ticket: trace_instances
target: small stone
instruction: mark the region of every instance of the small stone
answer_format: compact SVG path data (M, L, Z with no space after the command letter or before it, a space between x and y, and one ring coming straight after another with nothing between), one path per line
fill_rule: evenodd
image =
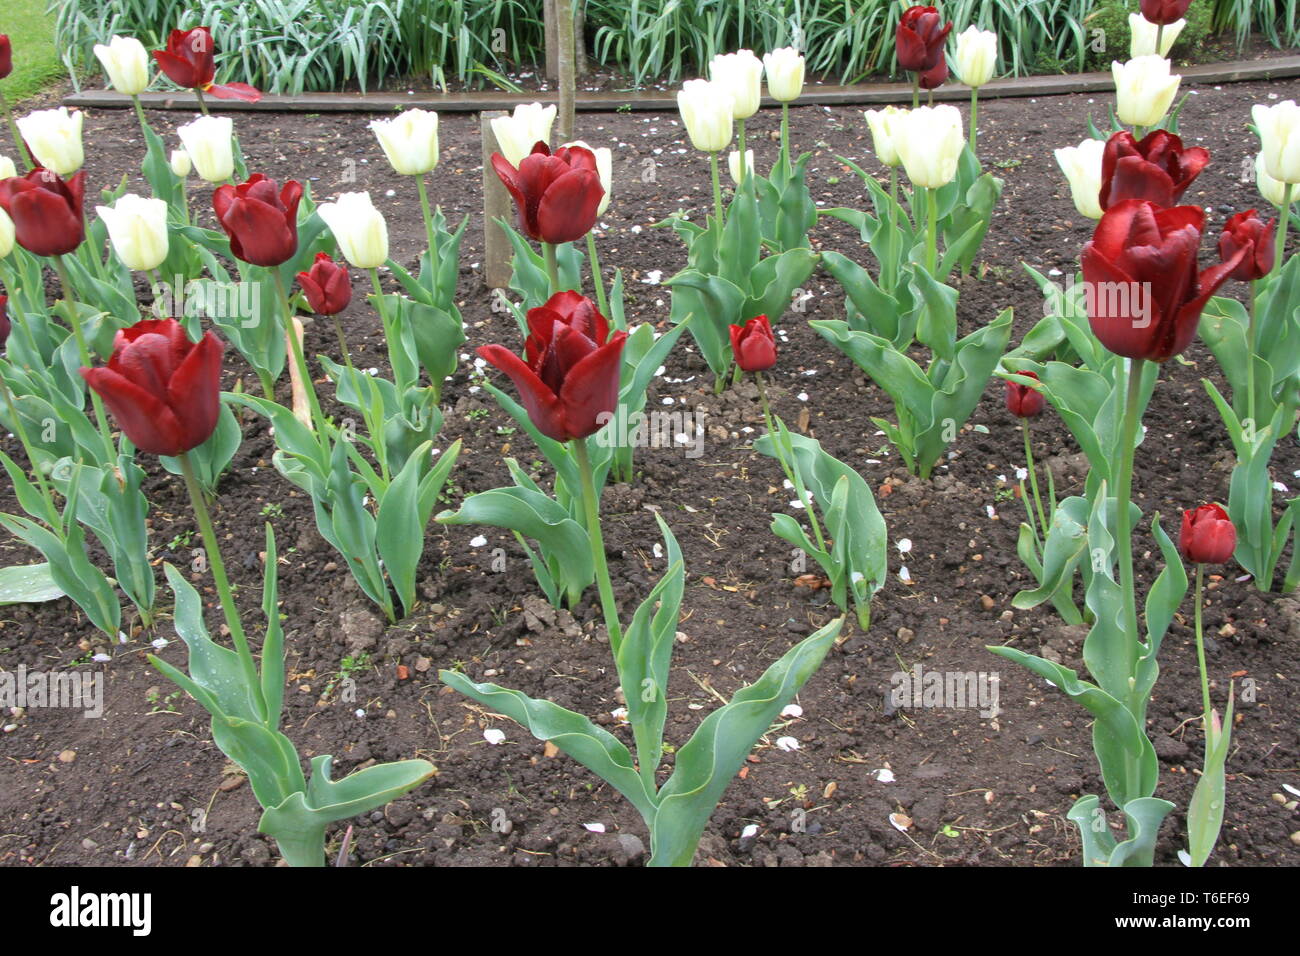
M906 627L900 627L896 633L897 638L902 644L910 643L915 637L915 631Z
M980 600L981 604L984 610L988 611L994 609L996 603L993 598L986 594L980 596Z
M230 792L240 787L245 783L247 778L242 775L233 775L225 778L219 785L218 789L223 792Z
M57 759L64 764L71 763L75 760L77 755L75 751L71 750L64 750L59 754Z
M191 855L186 862L186 868L196 868L202 866L202 857L198 855Z
M92 851L98 848L98 843L91 838L87 837L81 841L81 847L86 850Z

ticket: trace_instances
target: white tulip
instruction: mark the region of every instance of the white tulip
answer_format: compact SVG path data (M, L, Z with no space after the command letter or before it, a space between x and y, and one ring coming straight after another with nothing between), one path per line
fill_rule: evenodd
M166 201L155 198L144 198L134 194L125 194L112 206L96 206L96 212L105 225L113 248L121 261L132 271L149 271L158 267L166 258L169 244L167 223L168 209Z
M1155 49L1159 26L1148 21L1139 12L1129 13L1128 19L1130 30L1130 58L1156 54L1162 57L1167 57L1170 50L1186 25L1186 19L1181 19L1164 27L1159 50Z
M356 268L371 269L383 265L388 259L388 236L386 222L381 212L373 206L368 192L342 193L334 203L322 203L316 210L332 232L344 257Z
M1260 194L1274 206L1281 207L1285 201L1284 190L1285 184L1269 175L1265 165L1265 159L1263 153L1259 153L1256 157L1255 167L1256 181ZM1292 188L1291 192L1290 201L1293 204L1300 201L1300 190Z
M1132 59L1124 63L1112 62L1112 71L1117 97L1117 114L1121 123L1138 127L1153 127L1160 123L1168 111L1178 91L1181 80L1181 75L1171 74L1170 61L1153 54Z
M0 180L14 177L18 174L13 161L6 156L0 154Z
M233 144L233 120L227 116L203 116L177 128L177 134L191 160L194 169L203 180L214 183L224 182L232 177L234 169Z
M732 101L732 119L743 120L755 114L760 107L763 69L763 63L750 50L741 50L735 53L715 55L710 64L710 80L716 84L721 84L730 94Z
M981 87L991 80L995 70L998 51L998 38L994 32L981 30L971 25L957 37L955 58L957 75L961 82L972 88Z
M37 111L17 120L19 131L38 164L62 177L68 176L80 169L84 162L82 139L83 114L78 110L69 111L65 106L54 109Z
M733 182L739 185L741 181L741 168L740 153L733 149L728 156L728 169ZM747 176L754 176L754 154L752 149L746 149L744 159L744 168Z
M369 125L376 136L390 164L400 175L420 175L432 171L439 161L438 113L419 109L410 109L392 118L372 121Z
M1261 140L1261 152L1264 157L1264 165L1270 177L1283 183L1300 184L1300 108L1294 100L1286 100L1270 107L1260 104L1252 107L1252 116Z
M0 208L0 259L7 257L12 250L15 242L15 228L12 221L4 210Z
M771 51L763 56L763 65L766 76L769 95L778 101L784 103L792 102L801 95L805 74L805 58L793 47L785 47Z
M541 141L549 144L552 125L557 113L557 108L554 104L544 107L539 103L516 106L512 116L494 118L490 124L503 156L511 165L517 168L522 160L531 153L537 142Z
M874 150L881 163L887 166L896 167L902 163L894 142L894 132L895 128L908 111L888 105L882 110L868 110L863 113L873 138Z
M192 170L192 162L188 153L183 149L176 149L171 152L170 159L170 166L174 174L179 178L183 179L187 177Z
M725 86L702 79L686 81L677 96L678 108L694 148L707 152L717 152L726 148L732 140L733 104L731 95Z
M965 143L960 110L950 104L931 107L920 107L899 116L892 127L894 145L913 185L928 188L940 188L953 180Z
M563 144L565 147L578 146L588 150L595 155L597 170L604 193L597 210L597 216L603 215L609 205L612 193L612 150L607 147L592 147L581 140Z
M1055 149L1054 154L1069 183L1075 207L1081 215L1094 220L1100 219L1103 213L1099 202L1102 177L1102 164L1105 141L1090 138L1083 140L1078 146Z
M144 46L137 38L113 35L108 45L96 44L92 50L103 67L113 88L122 94L135 96L144 91L150 83L150 58Z

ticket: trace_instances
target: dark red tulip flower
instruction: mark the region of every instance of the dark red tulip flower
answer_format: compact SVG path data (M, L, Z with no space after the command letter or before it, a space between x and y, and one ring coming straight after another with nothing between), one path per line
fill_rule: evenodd
M1222 260L1229 261L1240 249L1245 251L1231 278L1241 281L1251 281L1261 279L1272 271L1276 258L1275 241L1276 218L1266 224L1258 217L1255 208L1236 214L1229 218L1219 239L1219 252Z
M918 82L920 88L926 90L934 90L943 85L949 79L949 68L945 57L941 57L935 67L923 72L919 75Z
M172 29L165 50L153 51L153 56L163 73L180 86L205 92L221 99L236 99L254 103L261 99L261 93L250 85L242 83L214 84L215 70L213 40L209 29L203 25L186 31Z
M1102 184L1099 199L1102 210L1124 199L1146 199L1166 208L1175 205L1186 190L1210 161L1210 151L1200 147L1184 147L1179 137L1164 130L1154 130L1138 142L1129 131L1125 130L1112 135L1103 151Z
M85 172L79 172L66 181L50 170L38 167L23 175L0 180L0 206L13 221L16 241L26 250L36 255L51 256L72 252L84 239L83 201Z
M767 315L759 315L747 321L744 326L730 325L730 336L735 360L742 370L749 372L761 372L774 366L777 359L775 340Z
M1005 400L1006 408L1013 414L1021 418L1030 418L1038 416L1044 410L1046 403L1043 395L1031 387L1007 379L1006 384ZM1019 374L1037 381L1039 377L1033 372L1019 372Z
M934 69L943 57L945 40L952 28L952 22L945 24L936 7L916 5L909 8L902 15L896 32L896 52L900 69L921 73Z
M617 330L604 343L599 339L605 328L604 318L589 302L584 307L571 300L556 303L557 295L544 306L528 311L530 333L526 346L527 363L504 346L493 344L478 348L477 354L505 373L513 380L529 418L541 433L559 442L585 438L599 430L618 405L622 352L627 334ZM597 339L590 338L589 331L596 331Z
M1148 22L1159 25L1168 25L1176 22L1184 17L1192 0L1141 0L1140 5L1141 14Z
M1082 262L1088 313L1092 331L1109 351L1125 357L1163 362L1186 349L1196 334L1203 306L1244 259L1244 248L1223 263L1198 272L1197 255L1205 220L1204 210L1195 206L1159 207L1148 201L1132 199L1118 202L1102 215L1092 240L1083 247Z
M1220 505L1211 503L1192 510L1184 511L1178 545L1180 552L1187 561L1200 564L1219 564L1229 561L1236 547L1236 530L1228 515Z
M346 308L350 301L352 291L350 277L346 266L333 262L325 252L317 254L309 271L297 273L297 279L313 312L320 315L334 315Z
M590 150L576 146L558 148L553 155L545 143L539 141L516 169L499 152L492 155L492 166L516 202L521 230L531 239L552 244L577 240L587 234L595 224L598 207L604 195L594 155Z
M0 34L0 80L8 77L12 71L12 53L11 42L9 36L5 34Z
M8 316L7 305L7 296L0 294L0 350L3 350L11 331L11 322Z
M224 344L209 330L198 343L191 343L180 323L171 318L145 320L116 333L113 355L106 367L79 369L84 379L98 393L124 433L139 450L158 455L176 456L204 443L216 428L220 404L219 394Z
M253 174L247 182L234 186L227 184L215 189L213 196L213 205L218 220L230 238L232 254L243 261L260 266L277 266L291 258L298 251L297 208L304 189L297 181L288 181L277 193L277 183L261 174Z

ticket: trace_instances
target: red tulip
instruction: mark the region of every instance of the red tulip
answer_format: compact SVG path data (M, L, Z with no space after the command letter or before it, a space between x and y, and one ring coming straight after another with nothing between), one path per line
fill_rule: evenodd
M526 345L527 363L504 346L493 344L478 348L477 354L508 375L514 383L530 419L541 433L557 441L585 438L599 430L616 408L620 389L621 357L627 333L617 330L603 345L601 339L606 329L604 319L589 302L584 307L572 299L556 302L562 296L573 296L577 293L559 293L544 306L528 311L530 334ZM589 337L592 330L598 338Z
M203 444L216 428L220 406L219 391L224 344L209 330L198 343L190 343L179 321L170 319L145 320L116 333L113 355L106 367L79 369L82 376L100 396L126 436L142 451L173 457Z
M317 253L311 270L297 273L297 278L311 308L318 315L334 315L346 308L350 301L352 291L349 273L345 265L334 263L326 253Z
M921 73L934 69L943 57L945 40L952 28L952 22L944 24L935 6L911 6L902 15L896 32L896 50L899 69Z
M1165 207L1174 206L1190 185L1210 161L1210 151L1200 147L1184 147L1179 137L1163 130L1153 130L1139 142L1126 130L1115 134L1108 140L1103 154L1102 183L1099 199L1103 210L1124 199L1144 199Z
M1240 281L1252 281L1262 278L1271 272L1275 263L1276 252L1274 243L1276 219L1271 220L1266 224L1257 216L1255 208L1236 214L1229 218L1219 239L1219 252L1222 259L1227 262L1240 250L1244 250L1244 255L1230 276Z
M1083 247L1082 263L1089 320L1093 332L1105 347L1119 356L1163 362L1184 350L1195 336L1203 306L1238 265L1245 252L1239 249L1228 261L1197 273L1197 256L1206 214L1197 206L1180 206L1163 209L1148 201L1133 199L1120 201L1103 214L1091 241Z
M775 366L777 356L775 341L768 318L764 315L759 315L747 321L744 326L730 325L730 335L734 356L741 369L747 372L760 372Z
M297 181L287 181L277 195L277 183L261 174L253 174L247 182L236 186L222 185L213 192L213 204L217 218L230 238L231 253L243 261L260 266L277 266L291 258L297 252L297 208L304 189Z
M9 36L5 34L0 34L0 80L9 76L12 70L12 53L11 42Z
M1236 542L1235 528L1227 513L1217 504L1210 503L1184 512L1178 546L1183 557L1190 562L1202 564L1219 564L1228 561L1234 553Z
M72 252L84 239L83 200L85 172L79 172L66 181L50 170L38 167L25 174L0 181L0 206L13 221L16 241L25 249L36 255L51 256Z
M943 85L949 79L949 68L945 57L940 57L939 61L932 69L922 72L918 78L919 88L926 90L933 90Z
M210 30L203 25L186 31L172 29L165 50L153 51L153 56L164 74L180 86L210 93L219 99L235 99L253 102L260 100L262 93L245 83L214 84L215 71L213 43Z
M573 241L586 235L595 224L599 204L604 195L593 152L582 147L561 147L551 154L545 142L538 142L516 169L498 152L491 157L493 167L516 202L521 230L531 239L552 244Z
M1046 403L1043 395L1033 388L1007 379L1006 384L1005 400L1006 408L1013 414L1021 418L1030 418L1038 416L1044 410ZM1033 372L1019 372L1019 374L1037 381L1039 377Z
M1183 18L1192 0L1141 0L1140 7L1142 16L1151 23L1159 25L1169 25Z

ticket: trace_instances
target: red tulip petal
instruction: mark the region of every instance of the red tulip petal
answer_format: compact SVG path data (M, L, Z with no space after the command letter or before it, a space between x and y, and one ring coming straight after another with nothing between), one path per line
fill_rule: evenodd
M81 368L80 373L87 382L100 396L120 428L137 448L148 453L160 455L176 455L185 450L180 425L171 409L159 398L109 368Z
M231 237L233 253L237 237L239 248L236 254L243 261L262 266L277 266L291 258L297 250L296 231L287 225L284 212L266 203L253 199L245 199L232 204L220 221Z
M569 370L560 394L567 429L573 437L584 438L598 431L604 423L597 420L602 414L616 411L620 387L621 357L627 334L620 330L612 336L608 343L594 350Z
M215 430L220 409L220 381L224 343L209 330L191 350L172 375L167 387L168 405L175 411L182 428L182 438L188 449L203 444Z
M534 426L543 434L557 441L566 441L575 436L566 432L564 424L564 411L560 400L524 362L514 353L500 345L493 344L480 347L476 350L478 355L509 376L519 392L520 400Z
M247 102L258 102L262 97L262 93L254 87L243 83L234 82L225 84L212 84L205 90L215 98L226 100L237 100Z
M1104 180L1110 190L1102 195L1102 205L1104 209L1115 203L1125 199L1139 199L1151 201L1161 206L1171 206L1175 200L1175 183L1163 169L1139 156L1124 156L1117 160L1112 176Z
M555 244L577 240L587 234L595 224L597 211L604 192L597 174L589 170L573 170L557 178L541 197L537 212L538 231L545 241Z

